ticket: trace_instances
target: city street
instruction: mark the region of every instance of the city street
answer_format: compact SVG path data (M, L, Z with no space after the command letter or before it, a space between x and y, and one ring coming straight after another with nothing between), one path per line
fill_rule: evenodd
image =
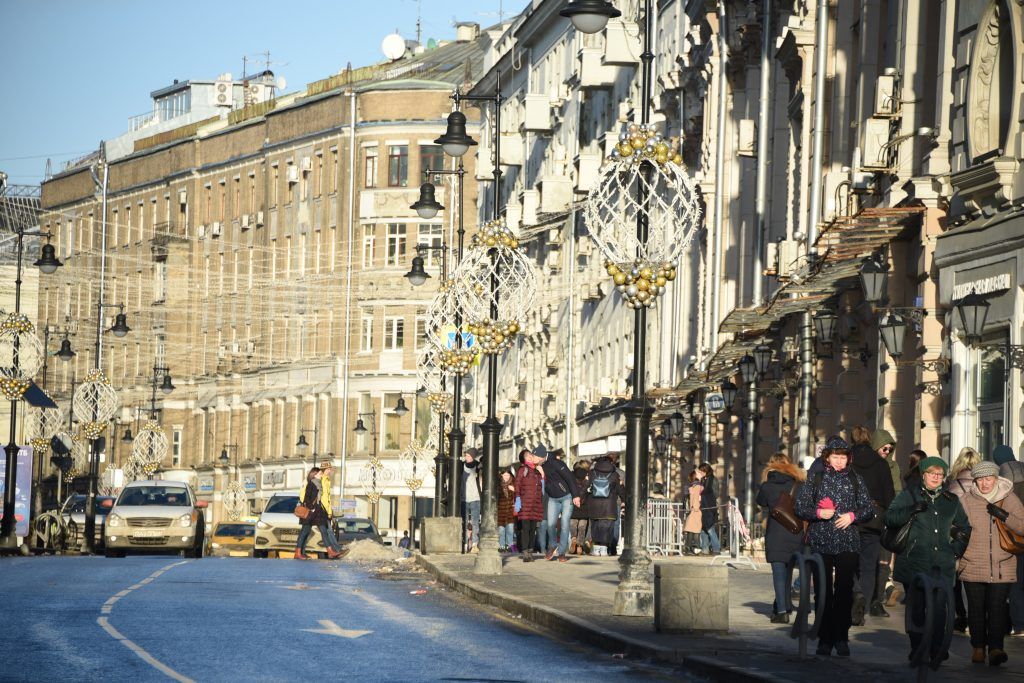
M554 641L506 619L480 612L433 585L425 573L411 574L407 580L373 579L366 569L346 563L210 558L190 561L160 555L113 560L90 557L9 558L2 560L4 629L0 642L0 681L102 681L259 681L340 679L364 681L679 680L664 670L634 670L608 652L600 653ZM409 594L426 587L423 595Z

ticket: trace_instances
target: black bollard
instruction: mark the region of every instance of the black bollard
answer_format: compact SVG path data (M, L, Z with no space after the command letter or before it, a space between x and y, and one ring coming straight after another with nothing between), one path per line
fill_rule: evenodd
M811 553L806 550L793 555L793 561L797 569L800 582L800 597L796 617L790 633L791 638L799 639L799 651L798 656L800 660L808 660L807 645L808 641L817 638L825 606L825 602L821 593L825 585L825 564L819 553ZM813 625L808 625L808 616L810 608L812 575L816 591L822 599L815 599L815 616ZM816 570L813 575L810 571L812 567Z

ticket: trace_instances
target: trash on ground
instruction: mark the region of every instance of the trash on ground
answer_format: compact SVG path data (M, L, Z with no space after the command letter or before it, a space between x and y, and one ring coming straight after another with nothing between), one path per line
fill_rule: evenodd
M423 595L429 592L425 589L418 589L420 590L416 590L410 591L410 595Z

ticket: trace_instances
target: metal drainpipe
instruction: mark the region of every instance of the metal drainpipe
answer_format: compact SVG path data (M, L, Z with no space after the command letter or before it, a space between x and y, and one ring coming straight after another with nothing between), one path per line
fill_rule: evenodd
M812 155L812 180L808 220L807 251L808 264L812 266L817 257L816 242L818 235L818 224L821 213L825 90L828 43L829 0L818 0L816 19L816 40L814 94L814 129ZM805 311L801 318L801 335L800 354L801 358L800 403L798 418L798 456L802 461L811 454L811 410L814 368L812 349L812 321L810 311Z
M719 288L718 283L720 275L721 254L720 254L724 221L724 180L727 103L727 79L726 72L727 62L726 8L724 0L718 2L718 43L719 59L717 81L718 95L718 119L716 127L716 152L714 189L715 195L715 217L713 227L712 242L709 258L711 262L709 283L710 289L710 350L713 355L718 345Z
M569 234L569 260L567 269L568 277L566 374L565 421L565 429L564 448L567 460L571 465L575 463L571 450L575 421L573 413L574 365L575 341L574 327L576 319L575 312L576 298L575 294L576 256L576 236L577 212L574 208L570 213ZM582 90L576 89L576 119L579 123L582 108ZM576 156L580 153L579 135L575 135Z
M349 198L347 229L348 251L347 255L345 309L346 315L344 353L344 370L342 396L343 405L342 412L342 427L339 499L343 498L345 494L347 472L346 468L348 451L348 401L350 382L351 320L352 294L353 247L354 239L354 217L355 157L356 93L352 90L348 93L350 101L349 124L349 186L348 190Z
M772 99L770 95L771 75L771 49L773 0L763 0L763 6L758 135L757 146L758 152L756 178L756 192L755 225L753 245L751 305L759 305L763 296L763 253L768 222L767 217L767 164L771 154L769 128ZM744 502L744 515L748 523L753 517L753 501L755 486L755 462L758 425L758 395L756 382L750 382L747 393L747 421L745 459L747 478Z

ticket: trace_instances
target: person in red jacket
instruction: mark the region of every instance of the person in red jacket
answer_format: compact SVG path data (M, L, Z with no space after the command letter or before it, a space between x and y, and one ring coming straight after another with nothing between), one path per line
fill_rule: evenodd
M537 467L543 460L525 448L519 455L525 462L516 475L514 510L522 525L521 545L523 562L533 562L533 549L536 539L538 523L544 519L545 513L543 498L544 477L543 470Z

